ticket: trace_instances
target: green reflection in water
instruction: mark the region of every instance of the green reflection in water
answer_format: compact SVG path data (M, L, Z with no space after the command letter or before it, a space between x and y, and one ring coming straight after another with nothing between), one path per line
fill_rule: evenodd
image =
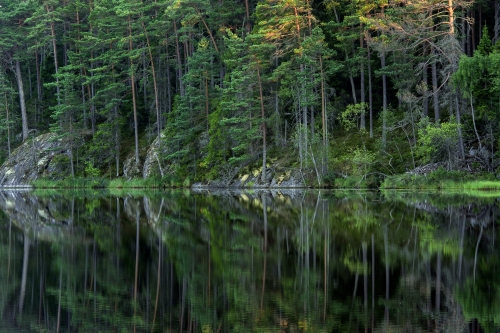
M499 258L496 222L498 204L495 198L478 199L457 194L446 196L431 193L291 191L278 192L178 191L127 194L119 197L104 193L47 192L3 193L0 197L0 303L2 332L380 332L466 332L483 330L493 332L500 327L499 291L496 276Z

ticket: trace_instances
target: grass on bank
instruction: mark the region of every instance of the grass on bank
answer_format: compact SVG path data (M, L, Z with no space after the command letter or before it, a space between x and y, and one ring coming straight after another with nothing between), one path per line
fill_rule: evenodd
M192 185L190 178L182 179L174 177L152 177L144 179L142 178L136 178L128 180L123 178L110 179L99 177L87 177L85 178L67 178L59 180L45 179L37 179L31 184L37 189L56 189L60 188L73 189L85 188L90 189L143 189L148 188L152 189L157 188L188 188Z
M492 174L473 174L461 171L447 171L442 168L425 175L405 174L394 175L383 178L382 174L376 173L355 177L345 177L332 173L325 176L322 184L324 188L343 189L390 189L446 191L458 191L472 195L477 195L500 196L500 181ZM61 180L39 179L31 184L37 189L113 189L117 190L126 189L145 189L190 188L192 184L190 178L183 179L172 176L163 177L137 178L129 180L123 178L111 179L99 177L75 178L66 178Z
M397 189L420 190L440 190L451 191L474 192L500 192L500 181L496 179L493 174L473 174L462 171L447 171L442 168L428 174L419 175L406 173L404 174L389 176L385 178L380 187L382 189Z

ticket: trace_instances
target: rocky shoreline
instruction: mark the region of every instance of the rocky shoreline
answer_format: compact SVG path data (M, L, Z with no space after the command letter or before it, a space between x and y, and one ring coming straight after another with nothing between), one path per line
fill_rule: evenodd
M30 189L33 182L40 178L59 180L69 176L71 156L75 150L80 148L82 144L77 145L73 142L50 133L45 133L29 139L13 151L9 159L0 166L0 188L17 189ZM216 180L193 184L192 188L307 188L306 179L310 178L309 171L273 165L269 165L265 171L264 182L262 178L262 167L245 172L240 169L231 169L221 178ZM171 171L169 166L163 165L159 157L159 142L157 137L148 148L142 165L135 165L133 158L127 158L123 161L121 177L126 179L141 178L145 179L157 176L163 177Z

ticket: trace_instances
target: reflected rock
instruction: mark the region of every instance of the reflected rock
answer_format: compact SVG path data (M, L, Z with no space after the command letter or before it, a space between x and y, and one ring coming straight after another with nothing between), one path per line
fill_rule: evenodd
M68 241L77 240L82 241L85 237L84 230L73 225L73 216L71 207L75 202L68 200L64 201L59 198L57 200L48 198L40 198L30 192L11 191L13 192L0 192L0 208L11 220L13 224L22 230L33 239L52 242Z

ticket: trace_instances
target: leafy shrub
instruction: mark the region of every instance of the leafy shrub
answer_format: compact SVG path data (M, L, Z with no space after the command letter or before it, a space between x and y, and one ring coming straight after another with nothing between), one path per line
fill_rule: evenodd
M85 174L89 177L99 177L100 173L99 169L98 169L94 167L92 162L88 161L85 162L86 165L85 170Z
M342 112L340 116L343 127L347 130L351 130L355 128L356 128L358 120L361 114L365 112L368 108L368 104L364 102L363 103L351 104L347 105L346 109Z
M420 123L418 131L419 140L416 150L416 154L420 159L422 163L426 164L432 162L446 162L448 165L448 170L455 166L458 159L458 142L459 138L458 133L458 124L452 120L450 122L446 122L436 125L429 122L428 118L424 118Z

